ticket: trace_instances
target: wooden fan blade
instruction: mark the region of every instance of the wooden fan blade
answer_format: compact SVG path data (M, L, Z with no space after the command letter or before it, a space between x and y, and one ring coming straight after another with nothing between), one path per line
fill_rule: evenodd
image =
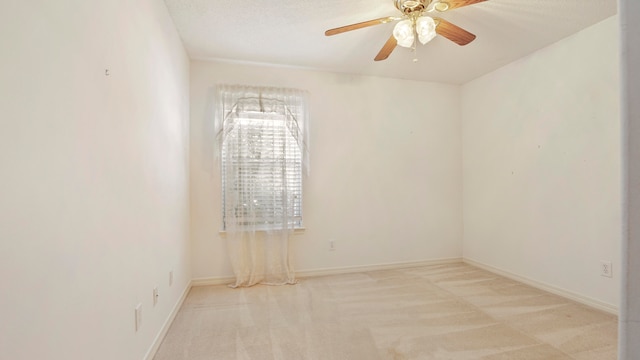
M442 3L446 3L448 6L447 10L450 10L466 6L472 5L483 2L488 0L443 0L439 2Z
M391 53L395 48L397 44L397 41L393 35L387 40L387 41L374 59L375 61L379 61L387 59Z
M397 19L394 17L386 17L367 21L349 25L344 26L328 30L325 33L326 36L330 36L366 27L387 23Z
M440 18L434 18L437 23L436 29L436 33L462 46L466 45L474 40L476 37L475 35L445 20Z

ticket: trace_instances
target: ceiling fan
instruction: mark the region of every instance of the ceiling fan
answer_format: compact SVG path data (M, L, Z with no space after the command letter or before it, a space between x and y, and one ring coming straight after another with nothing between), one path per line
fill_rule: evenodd
M362 22L331 29L325 32L326 36L336 35L341 33L375 25L388 23L394 21L399 21L394 28L393 33L373 60L378 61L387 59L397 45L415 49L417 36L417 40L424 44L433 39L436 35L440 35L462 46L472 42L477 36L443 19L426 15L429 13L442 12L482 2L488 0L393 0L396 8L401 12L402 16L391 16Z

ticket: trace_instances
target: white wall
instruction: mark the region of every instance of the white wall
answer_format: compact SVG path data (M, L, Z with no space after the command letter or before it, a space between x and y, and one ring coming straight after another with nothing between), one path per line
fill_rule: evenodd
M462 89L462 124L463 151L464 257L509 272L616 307L619 299L621 221L621 144L619 111L618 18L613 17L507 66L464 85ZM600 260L612 260L614 279L599 276Z
M311 124L311 174L304 182L304 220L306 232L295 236L293 253L295 270L312 270L461 257L461 155L459 109L459 87L438 84L291 69L195 61L191 65L191 222L194 278L224 277L231 275L223 238L218 234L221 227L219 170L213 156L212 114L211 93L213 86L220 83L280 86L307 89L310 94ZM336 251L329 251L328 239L335 239Z
M0 225L0 359L142 359L192 277L190 271L188 183L189 61L162 0L130 1L4 0L0 19ZM134 331L134 306L143 303L143 323L140 332ZM152 286L160 286L159 305L152 307ZM168 287L168 270L175 270L174 286Z

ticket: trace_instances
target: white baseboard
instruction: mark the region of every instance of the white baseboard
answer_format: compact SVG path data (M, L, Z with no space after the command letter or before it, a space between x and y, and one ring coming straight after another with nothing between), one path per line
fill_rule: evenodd
M232 276L221 276L217 277L198 278L191 280L192 286L203 286L222 285L233 284L236 279Z
M295 270L296 278L304 278L322 276L345 274L351 273L373 271L396 269L430 265L458 263L462 262L462 258L447 258L440 259L420 261L402 262L388 263L372 265L367 265L343 267L329 268L306 270ZM235 281L234 277L225 276L217 277L197 278L192 280L192 286L205 286L231 284Z
M440 259L417 261L403 262L387 263L372 265L366 265L343 267L306 270L296 271L296 277L301 278L344 274L362 272L398 269L423 266L457 263L462 262L462 258L446 258L444 259Z
M304 270L296 270L296 278L306 278L320 276L347 274L369 271L400 269L419 266L457 263L462 262L462 258L448 258L444 259L400 262L371 265L364 265L341 267L320 269ZM222 285L234 283L235 278L230 276L217 276L215 277L199 278L191 280L191 285L196 286Z
M151 346L145 355L143 359L146 360L152 360L159 348L176 316L181 308L192 286L192 280L186 286L180 298L176 303L154 340Z
M463 262L468 264L488 271L505 277L560 296L606 312L611 314L618 315L619 310L617 306L607 303L576 293L542 282L525 277L484 263L467 258L463 258Z

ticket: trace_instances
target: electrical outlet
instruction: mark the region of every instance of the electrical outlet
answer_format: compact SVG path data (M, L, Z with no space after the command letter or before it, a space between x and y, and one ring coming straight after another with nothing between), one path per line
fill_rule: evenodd
M331 239L329 241L329 249L330 251L334 251L335 249L335 240Z
M169 286L172 286L173 282L173 270L170 270L169 273Z
M601 261L600 275L604 277L608 277L611 278L612 276L612 262L610 261Z
M157 303L159 295L158 291L158 287L154 287L153 290L153 305L155 306Z
M135 308L135 330L136 332L140 330L142 323L142 303L139 303Z

